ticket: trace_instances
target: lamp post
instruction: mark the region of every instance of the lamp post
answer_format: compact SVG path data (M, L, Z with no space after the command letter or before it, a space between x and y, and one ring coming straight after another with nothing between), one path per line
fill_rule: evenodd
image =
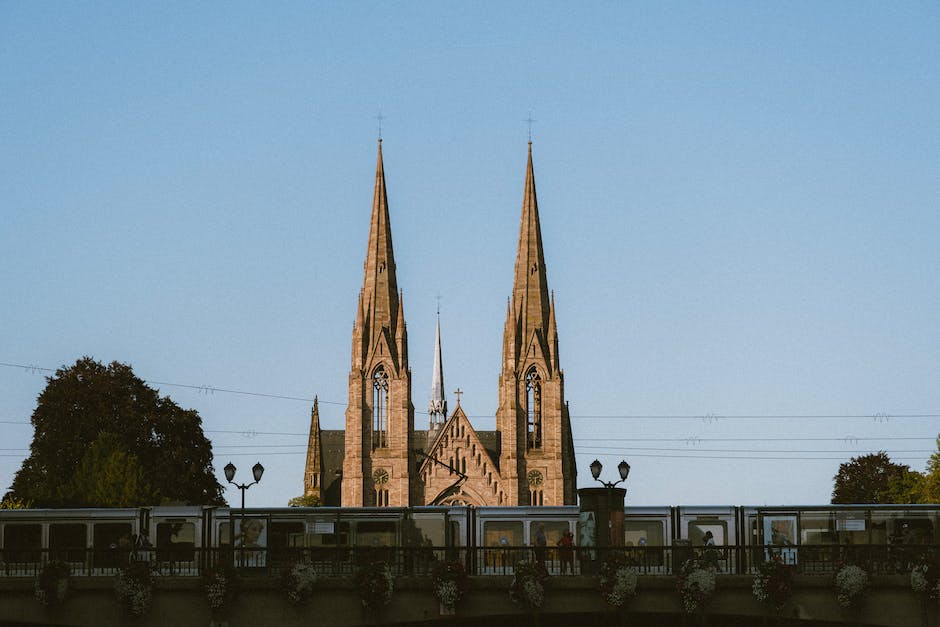
M603 484L605 488L612 489L627 480L630 470L630 466L624 459L618 465L618 469L621 479L614 483L606 482L602 481L599 477L603 467L602 463L596 459L589 465L593 479Z
M235 474L237 469L230 461L224 468L224 474L227 482L235 486L241 490L241 526L244 527L245 507L245 491L253 485L259 483L263 475L265 469L260 462L256 463L252 468L252 472L254 479L253 483L244 484L240 484L234 481ZM234 550L234 522L230 516L229 524L230 528L230 545Z
M627 480L631 466L625 461L621 461L618 467L621 480L614 482L601 481L600 476L603 466L599 460L595 460L589 465L593 479L601 483L603 487L589 488L582 488L578 491L582 521L588 525L593 518L595 538L583 538L580 544L584 547L586 539L592 540L602 556L610 546L621 546L623 539L623 505L627 489L616 487ZM590 561L582 562L582 567L592 572L595 568L593 564L593 550L584 554L591 557Z

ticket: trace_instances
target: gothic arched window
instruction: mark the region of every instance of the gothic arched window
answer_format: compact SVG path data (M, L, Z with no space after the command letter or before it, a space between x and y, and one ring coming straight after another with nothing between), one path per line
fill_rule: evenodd
M379 366L373 374L373 395L372 412L373 424L372 441L373 449L388 447L388 411L389 391L388 376L383 367Z
M527 423L527 448L532 449L538 449L542 448L542 417L541 394L541 379L535 367L533 367L526 373L526 401Z

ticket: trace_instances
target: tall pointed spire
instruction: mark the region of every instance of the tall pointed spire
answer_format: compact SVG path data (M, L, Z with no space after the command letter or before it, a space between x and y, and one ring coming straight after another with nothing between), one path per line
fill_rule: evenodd
M437 317L437 321L431 394L429 405L429 429L433 430L443 425L447 418L447 404L444 391L440 322L440 312L438 308Z
M381 142L379 138L374 190L362 288L359 298L356 323L353 328L352 363L350 372L341 487L341 503L345 506L388 505L407 506L418 496L417 487L413 496L409 477L414 466L413 438L414 426L414 407L411 401L411 372L408 366L407 333L403 308L403 295L398 291Z
M522 342L528 342L533 329L541 329L544 334L548 327L550 307L546 272L540 226L532 154L532 143L529 141L526 175L518 245L514 271L513 298L514 309L521 314L521 321Z
M363 297L371 317L370 323L372 339L385 327L389 329L391 337L395 337L398 325L399 297L397 285L382 152L382 140L379 138L374 193L372 207L368 245L364 268Z
M319 397L315 396L311 417L304 480L304 496L312 496L321 497L322 451L321 447L318 402Z
M564 375L558 361L558 340L553 297L549 294L540 225L532 155L531 140L528 147L527 164L511 304L507 310L503 342L503 364L500 376L499 403L496 414L496 426L501 435L500 464L501 487L505 489L507 503L523 505L550 505L573 504L577 498L573 447L564 394ZM542 477L536 488L530 482L531 476Z

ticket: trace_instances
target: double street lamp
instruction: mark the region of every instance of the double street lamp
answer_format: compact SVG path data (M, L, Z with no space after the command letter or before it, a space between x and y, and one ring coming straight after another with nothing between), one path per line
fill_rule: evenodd
M224 468L224 472L227 482L232 484L241 490L241 507L244 513L245 505L245 491L253 485L259 483L263 475L265 469L260 462L256 463L252 468L254 482L247 484L240 484L233 481L237 469L230 461Z
M601 552L601 557L610 546L621 546L623 542L623 507L627 489L616 487L627 480L631 466L624 460L617 466L621 480L614 482L606 482L599 479L604 465L598 460L594 460L590 465L591 476L604 487L584 488L578 489L582 524L587 526L587 538L583 529L581 545L594 544ZM592 572L595 568L593 561L593 552L589 552L591 559L582 566L588 569L584 572Z
M611 489L627 480L630 470L630 465L623 459L618 465L618 469L621 479L615 483L605 482L599 479L603 466L599 460L595 459L590 465L591 474L594 479L602 484L606 488Z
M254 479L253 483L244 484L240 484L234 481L235 474L237 469L233 463L229 462L224 468L224 474L227 482L235 486L241 490L241 526L244 527L245 505L245 491L253 485L259 483L263 475L265 469L260 462L256 463L252 468L252 472ZM230 517L229 523L230 535L230 546L234 547L234 524Z

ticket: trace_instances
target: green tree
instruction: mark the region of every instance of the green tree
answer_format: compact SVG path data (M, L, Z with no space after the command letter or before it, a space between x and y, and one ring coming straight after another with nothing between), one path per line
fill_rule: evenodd
M841 464L838 472L834 479L834 486L831 503L836 504L861 503L871 504L908 502L917 496L920 475L905 465L893 463L885 451L852 458L849 462Z
M120 437L112 433L103 433L85 452L75 474L69 493L78 501L103 507L125 507L149 503L152 497L152 492L145 478L144 471L135 455L127 451L121 442Z
M315 495L311 495L307 496L299 496L291 498L288 502L288 507L317 507L321 506L321 501L319 496Z
M889 475L887 488L880 495L882 503L920 503L925 502L923 497L924 477L921 473L911 470L904 465L900 473Z
M31 504L27 501L9 496L0 501L0 510L27 509L31 508Z
M125 503L137 505L177 502L192 504L223 504L222 487L213 474L211 445L203 432L198 414L192 410L184 410L136 377L128 365L114 362L107 366L85 356L70 367L62 367L49 377L32 416L34 433L29 455L15 475L8 497L30 500L37 507L94 506L106 504L102 491L119 488ZM115 475L130 470L134 477L120 480Z
M922 494L923 502L928 503L940 503L940 436L937 437L937 452L933 453L928 460L925 471L922 484Z

